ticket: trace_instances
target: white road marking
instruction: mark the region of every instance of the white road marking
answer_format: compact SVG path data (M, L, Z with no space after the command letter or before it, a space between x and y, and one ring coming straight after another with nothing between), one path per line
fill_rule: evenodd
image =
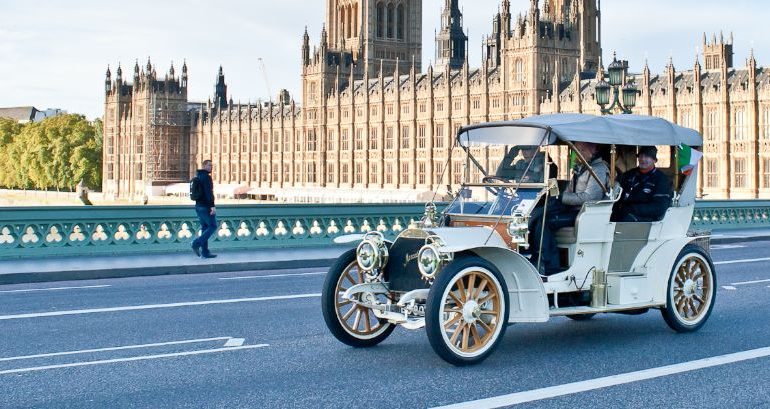
M755 262L770 261L770 258L754 258L756 259L752 259L732 260L726 261L714 262L714 266L715 265L736 264L751 263Z
M736 290L737 288L733 286L722 286L723 289L728 290Z
M718 250L733 249L744 248L747 246L743 245L736 245L726 244L724 245L715 245L711 246L712 251L713 250Z
M176 341L157 343L111 347L62 352L40 354L12 357L0 358L0 362L41 358L91 353L135 349L156 347L163 346L188 344L227 340L228 342L234 339L231 337L216 337L212 338L208 338Z
M246 339L242 338L230 338L224 345L224 347L238 347L243 345Z
M117 307L89 309L32 313L0 316L0 321L7 320L47 317L102 313L159 309L196 306L228 304L278 300L284 300L308 298L317 298L322 295L318 293L316 294L305 294L265 297L233 299L187 302L164 304L141 305Z
M315 272L301 273L281 274L265 275L255 276L251 276L229 277L219 278L219 280L245 280L250 279L269 278L286 277L303 276L324 275L327 273L325 272Z
M761 280L749 281L732 283L730 284L733 286L749 285L754 284L766 283L770 282L770 279L763 279L765 280Z
M770 346L736 353L717 356L655 368L560 385L515 393L484 399L443 406L439 408L444 409L458 409L495 408L542 400L562 396L615 386L662 377L723 365L761 358L770 357Z
M256 345L251 345L231 347L225 347L212 349L163 354L140 356L112 359L71 363L67 364L40 366L36 367L22 368L0 371L0 375L39 371L54 369L87 366L100 365L123 362L128 362L150 360L175 357L190 356L226 352L232 352L234 351L269 347L269 344L258 344Z
M31 292L52 291L56 291L76 289L90 289L111 287L111 285L94 285L92 286L87 286L65 287L43 288L26 289L12 290L6 290L0 291L0 293L20 293Z

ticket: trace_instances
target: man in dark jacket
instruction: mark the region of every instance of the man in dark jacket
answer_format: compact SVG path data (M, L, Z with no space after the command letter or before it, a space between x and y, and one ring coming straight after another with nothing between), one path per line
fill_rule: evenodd
M620 182L623 189L623 195L616 210L614 220L624 222L645 222L660 221L671 203L672 197L672 186L668 177L656 168L657 156L657 148L653 146L642 146L637 155L638 167L630 170L623 174Z
M217 227L215 202L213 188L213 181L211 177L211 172L213 167L211 159L203 161L203 169L197 170L196 177L200 186L200 193L195 204L195 210L200 222L201 228L201 235L192 242L192 249L196 255L202 258L213 258L217 255L210 253L208 246L208 240L216 231Z

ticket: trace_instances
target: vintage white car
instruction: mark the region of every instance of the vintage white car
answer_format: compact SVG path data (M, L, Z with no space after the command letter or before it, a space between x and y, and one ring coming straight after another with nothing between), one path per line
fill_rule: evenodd
M702 137L697 132L654 117L630 115L598 116L578 114L558 114L533 117L516 121L480 124L461 128L456 140L466 153L466 179L450 204L438 213L433 203L428 203L424 217L417 228L406 229L392 243L376 232L339 238L337 242L359 242L356 248L344 253L331 268L324 283L322 298L323 319L334 336L345 344L356 347L374 346L388 337L397 325L410 329L426 328L429 342L438 355L456 366L477 363L486 358L500 341L508 324L522 322L545 322L558 315L584 321L599 313L637 314L659 308L666 323L677 332L697 331L706 321L715 303L716 277L709 251L709 236L689 231L695 203L697 171L684 176L676 160L680 148L702 146ZM549 149L575 150L574 142L594 142L607 148L610 176L603 199L583 204L575 226L555 232L563 271L549 276L539 275L538 260L527 259L529 216L537 208L541 212L569 181L552 177ZM622 190L615 180L625 161L626 169L634 166L637 148L653 144L671 152L667 164L659 163L659 170L667 174L673 184L673 198L661 222L612 222L613 206L621 199ZM540 152L522 166L507 166L511 156L490 173L472 153L480 146L497 146L503 149L532 146ZM485 178L473 184L468 176L475 165ZM587 166L586 158L577 153L575 159ZM490 200L477 199L485 194Z

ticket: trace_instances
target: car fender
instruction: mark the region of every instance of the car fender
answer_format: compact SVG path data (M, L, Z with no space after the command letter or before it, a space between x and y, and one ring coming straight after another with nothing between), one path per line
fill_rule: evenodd
M668 281L672 270L679 254L686 245L694 242L698 238L692 237L684 237L665 241L648 257L643 267L647 274L649 282L652 286L653 301L665 305L667 297L668 285Z
M548 299L541 279L537 271L528 260L519 254L506 248L494 247L477 247L468 250L489 261L501 272L508 288L509 298L509 322L545 322L549 320Z

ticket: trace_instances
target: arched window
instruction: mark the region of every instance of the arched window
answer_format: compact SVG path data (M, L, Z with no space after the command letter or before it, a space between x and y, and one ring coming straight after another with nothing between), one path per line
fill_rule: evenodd
M521 59L517 59L514 64L514 70L515 80L518 82L523 82L524 80L524 71L523 62Z
M376 36L383 39L385 32L384 33L385 18L385 5L381 2L377 3L376 10Z
M399 3L397 10L397 38L401 40L405 40L405 18L404 5Z
M347 7L346 8L346 38L350 38L352 35L352 15L350 6L349 6Z
M745 112L742 108L736 110L735 115L735 140L743 140L747 139L747 136L745 120Z
M388 5L387 22L387 36L388 38L392 38L394 37L395 15L395 8L393 4L392 3Z

